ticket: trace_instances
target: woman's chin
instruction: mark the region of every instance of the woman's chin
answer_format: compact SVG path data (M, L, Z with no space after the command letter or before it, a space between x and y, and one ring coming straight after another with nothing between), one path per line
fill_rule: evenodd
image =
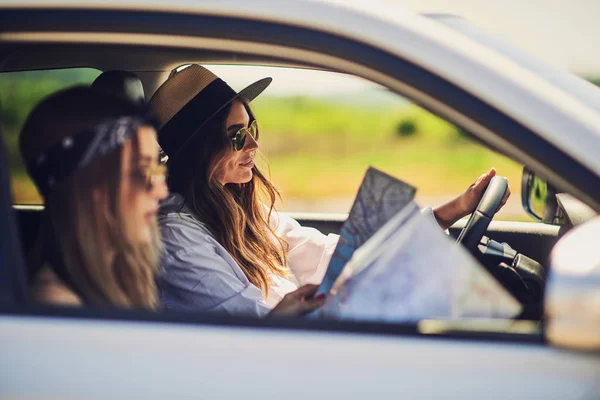
M251 181L253 176L253 173L251 169L246 169L246 170L232 177L233 176L226 177L223 179L218 179L223 185L232 184L243 184L247 183Z
M140 229L135 236L134 241L135 244L141 246L146 246L152 244L152 233L150 229Z
M241 174L240 176L236 183L242 184L247 183L251 181L253 176L252 170L248 170Z

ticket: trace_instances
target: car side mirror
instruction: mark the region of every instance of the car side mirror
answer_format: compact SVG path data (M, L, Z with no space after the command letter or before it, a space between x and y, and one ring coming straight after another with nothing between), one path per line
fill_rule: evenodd
M535 175L535 173L525 166L523 170L522 181L522 189L521 194L522 204L525 211L536 220L542 222L551 224L556 223L557 212L558 206L556 198L556 190L545 180Z
M600 253L595 250L600 232L600 215L574 228L565 234L554 247L550 256L544 303L545 310L544 315L545 335L549 342L557 346L587 350L600 351Z

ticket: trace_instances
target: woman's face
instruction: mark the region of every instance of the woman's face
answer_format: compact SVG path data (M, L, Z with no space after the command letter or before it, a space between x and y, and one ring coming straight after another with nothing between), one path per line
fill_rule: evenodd
M156 223L156 216L159 206L159 201L167 197L168 191L163 175L153 175L159 163L158 156L159 151L154 128L143 126L138 129L137 136L138 150L136 155L133 140L129 140L123 147L122 156L122 177L120 187L119 204L128 238L137 244L151 244Z
M252 178L255 153L259 146L256 140L249 134L247 134L243 148L239 151L234 151L232 144L230 149L219 163L215 171L215 176L219 182L223 185L230 183L248 183ZM249 128L250 117L244 105L241 101L234 101L226 121L226 135L230 138L234 136L241 128Z

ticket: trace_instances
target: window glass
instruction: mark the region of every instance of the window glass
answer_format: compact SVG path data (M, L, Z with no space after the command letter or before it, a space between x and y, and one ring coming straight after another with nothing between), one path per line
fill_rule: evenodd
M9 165L12 177L13 203L18 204L42 204L43 202L34 185L28 176L20 156L18 141L19 133L26 118L35 106L44 98L50 94L67 87L78 84L90 85L102 71L89 68L75 68L69 69L34 71L0 73L0 103L2 107L1 114L2 127L9 160Z
M441 205L463 191L479 176L494 166L500 175L508 177L512 185L512 197L496 218L507 220L532 220L523 211L520 198L521 165L471 140L462 130L379 85L353 76L331 72L289 68L208 65L210 69L237 90L262 77L271 76L274 80L270 87L252 103L261 132L260 146L265 158L259 165L264 171L269 165L271 178L282 194L283 203L278 206L281 211L301 212L348 213L367 166L374 166L417 187L417 202L423 207Z

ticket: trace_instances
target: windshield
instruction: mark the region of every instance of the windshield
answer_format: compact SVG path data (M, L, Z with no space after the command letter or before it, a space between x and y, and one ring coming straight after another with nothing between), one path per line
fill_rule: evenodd
M561 89L596 111L600 112L600 90L594 85L572 74L550 65L526 54L522 51L490 35L457 16L434 14L427 17L457 32L466 36L480 44L497 51L504 56L520 66L533 72L540 77L555 86Z

